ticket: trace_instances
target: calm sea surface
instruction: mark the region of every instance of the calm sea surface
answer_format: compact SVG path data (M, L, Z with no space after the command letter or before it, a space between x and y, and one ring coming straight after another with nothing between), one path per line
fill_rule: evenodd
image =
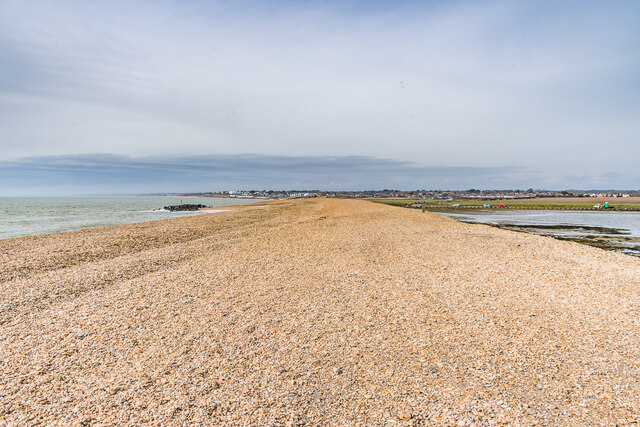
M172 212L161 210L164 206L180 204L203 204L209 206L220 207L252 203L258 201L254 199L151 196L125 196L123 197L71 197L49 198L0 198L0 239L33 235L55 233L102 226L140 222L201 214L203 211L189 212Z
M482 223L503 226L513 225L521 227L520 229L538 234L566 238L606 240L620 246L618 251L640 256L640 212L557 211L541 210L473 210L463 212L439 212L465 222ZM557 226L566 226L566 228L553 228Z

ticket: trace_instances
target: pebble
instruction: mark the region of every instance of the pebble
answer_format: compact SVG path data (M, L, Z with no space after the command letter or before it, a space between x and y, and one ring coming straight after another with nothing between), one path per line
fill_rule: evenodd
M640 349L637 318L640 307L640 259L568 242L460 222L444 217L361 200L315 199L258 203L215 214L41 236L0 240L0 355L0 425L38 424L269 425L378 425L393 421L399 425L571 424L625 424L637 422L640 411Z

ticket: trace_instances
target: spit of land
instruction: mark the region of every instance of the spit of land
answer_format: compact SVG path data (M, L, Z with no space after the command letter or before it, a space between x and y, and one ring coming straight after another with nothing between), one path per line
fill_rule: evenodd
M290 425L307 424L363 425L466 424L626 424L640 421L640 259L587 246L480 225L463 224L447 217L358 200L312 199L258 203L215 214L0 241L0 425L38 424Z

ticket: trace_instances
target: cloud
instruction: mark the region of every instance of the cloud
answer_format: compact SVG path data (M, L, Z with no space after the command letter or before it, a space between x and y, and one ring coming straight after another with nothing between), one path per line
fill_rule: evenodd
M621 186L633 181L640 149L637 139L640 129L640 37L635 20L640 8L636 3L565 2L517 3L502 1L468 2L262 2L85 2L68 0L37 4L8 0L0 4L0 159L109 152L140 158L158 154L167 158L248 153L277 157L322 158L355 156L495 170L496 165L510 165L542 175L541 182L554 182L582 175L619 176ZM500 187L511 186L507 177Z
M118 193L186 192L244 189L303 189L348 190L394 188L412 189L427 188L494 188L503 181L525 178L526 171L511 167L474 167L420 166L412 162L357 156L292 157L256 155L252 154L234 155L135 158L115 155L95 154L91 155L33 157L0 162L0 179L6 184L3 195L47 194Z
M544 188L555 189L578 188L612 188L612 183L624 183L618 187L632 189L640 187L637 176L595 171L591 174L572 175L566 174L559 177L550 177L538 170L512 166L492 167L471 167L432 165L363 156L269 156L253 154L234 155L133 157L107 154L29 157L0 162L0 181L4 184L0 192L0 196L103 194L134 194L164 192L198 192L245 189L292 189L355 190L393 188L409 190L422 189L451 189Z

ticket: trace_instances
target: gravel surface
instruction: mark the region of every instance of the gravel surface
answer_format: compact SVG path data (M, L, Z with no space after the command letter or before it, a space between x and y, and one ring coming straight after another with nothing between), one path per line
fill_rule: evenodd
M640 259L568 242L460 222L438 215L355 200L313 199L254 204L214 214L0 241L0 425L33 424L298 425L545 424L627 424L640 421Z

